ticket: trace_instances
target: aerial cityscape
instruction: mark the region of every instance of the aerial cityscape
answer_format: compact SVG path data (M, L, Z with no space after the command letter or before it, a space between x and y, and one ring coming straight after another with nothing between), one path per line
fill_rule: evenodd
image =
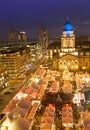
M0 29L0 130L90 130L90 31L89 33L90 27L90 6L90 1L80 0L70 1L63 0L57 1L59 0L25 0L16 0L12 2L12 0L2 0L0 6L0 12L1 18Z

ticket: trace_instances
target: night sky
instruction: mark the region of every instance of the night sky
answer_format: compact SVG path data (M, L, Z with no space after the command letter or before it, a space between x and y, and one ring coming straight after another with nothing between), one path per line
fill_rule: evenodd
M38 36L39 29L42 25L43 26L49 29L50 36L52 37L52 36L56 37L60 35L63 28L64 23L65 24L67 16L69 17L69 21L73 24L74 28L76 34L89 34L90 36L90 0L0 0L0 39L7 39L7 35L9 30L11 29L15 29L19 31L26 31L27 34L29 38L37 38Z

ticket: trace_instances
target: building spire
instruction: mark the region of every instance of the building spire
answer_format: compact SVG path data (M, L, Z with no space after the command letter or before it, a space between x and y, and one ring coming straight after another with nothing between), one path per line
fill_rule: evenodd
M67 15L67 21L69 21L69 17Z

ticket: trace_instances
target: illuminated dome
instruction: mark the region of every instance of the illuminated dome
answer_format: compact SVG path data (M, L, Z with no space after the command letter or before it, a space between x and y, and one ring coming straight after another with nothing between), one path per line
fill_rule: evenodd
M71 23L68 21L67 21L64 26L64 29L62 30L67 31L73 31L73 27Z

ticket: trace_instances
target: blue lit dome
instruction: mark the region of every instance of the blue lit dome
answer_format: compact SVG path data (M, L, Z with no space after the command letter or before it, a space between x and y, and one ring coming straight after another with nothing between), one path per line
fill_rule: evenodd
M73 31L73 27L71 23L68 21L67 21L64 26L64 29L62 30L67 31Z

